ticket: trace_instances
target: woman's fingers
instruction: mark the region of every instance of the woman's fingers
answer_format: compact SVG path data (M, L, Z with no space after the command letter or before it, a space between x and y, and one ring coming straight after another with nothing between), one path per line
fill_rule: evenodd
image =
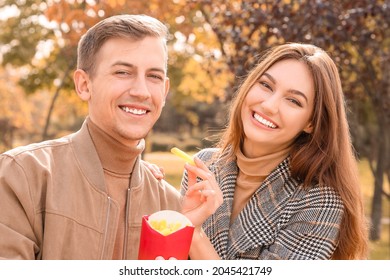
M185 164L185 169L187 170L188 178L188 189L185 196L187 202L191 201L193 203L187 203L186 206L185 215L196 225L201 225L210 215L214 213L223 202L223 196L218 184L213 173L208 168L200 159L195 157L194 160L196 166ZM197 181L199 177L201 180Z
M155 178L159 180L164 179L165 175L164 173L164 169L155 164L151 163L145 161L145 164L147 167L152 173Z
M213 188L209 187L210 184L206 181L202 181L198 182L194 184L188 189L187 193L190 194L197 191L201 191L207 189L211 189Z
M207 173L209 173L210 172L208 168L203 161L202 162L199 158L195 157L194 156L194 160L196 167L197 167L201 169Z
M218 184L216 182L214 174L205 166L203 162L202 162L197 158L195 158L195 162L198 166L193 166L189 164L185 164L185 168L188 172L189 185L194 185L196 182L196 177L198 177L205 181L211 182L210 183L210 187L214 188L218 188Z
M188 211L183 212L190 221L196 226L201 226L206 219L215 212L218 207L222 204L222 197L218 193L213 190L206 189L208 190L203 190L201 194L200 194L202 202L202 203L191 209L186 210Z
M213 180L205 180L198 182L194 184L189 187L186 193L186 196L199 196L199 198L201 202L205 202L206 201L209 208L213 213L222 203L223 199L222 193L213 176Z

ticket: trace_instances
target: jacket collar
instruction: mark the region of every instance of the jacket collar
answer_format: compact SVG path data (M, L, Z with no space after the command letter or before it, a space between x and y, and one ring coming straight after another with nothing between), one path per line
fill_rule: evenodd
M76 159L78 160L78 164L84 175L86 176L93 186L97 187L101 191L107 192L105 185L103 170L102 166L87 127L86 121L85 120L80 130L75 133L71 136L72 146L74 150Z
M218 225L218 236L216 238L221 245L219 249L222 257L226 259L234 259L236 255L255 248L269 245L274 242L278 224L277 223L282 213L280 207L290 198L294 191L296 183L291 182L289 164L289 157L282 162L270 174L259 187L232 224L230 226L230 218L238 169L234 161L215 168L218 182L220 182L224 198L224 202L213 216L214 221L210 222ZM235 180L221 180L227 176Z
M91 183L94 186L101 191L107 192L104 176L103 169L90 134L88 130L86 121L85 120L80 130L75 133L71 135L72 146L74 150L75 156L78 162L77 163L79 167ZM138 156L135 162L131 179L131 187L137 188L141 186L140 156Z

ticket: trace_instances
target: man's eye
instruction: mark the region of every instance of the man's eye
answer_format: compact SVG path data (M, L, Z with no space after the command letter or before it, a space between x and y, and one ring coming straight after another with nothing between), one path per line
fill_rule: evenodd
M151 74L148 76L154 79L163 80L164 79L161 75Z
M115 74L122 75L128 75L130 74L126 71L123 71L119 70L121 71L116 71Z

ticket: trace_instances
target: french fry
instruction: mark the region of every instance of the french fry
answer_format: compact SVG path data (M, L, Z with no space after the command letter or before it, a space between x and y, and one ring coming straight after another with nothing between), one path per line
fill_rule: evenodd
M193 158L189 155L178 148L175 147L171 149L171 151L172 153L186 161L188 163L195 166L195 164Z
M158 255L166 259L172 257L178 260L187 260L192 240L194 229L195 228L186 216L179 212L171 210L161 210L149 215L144 215L142 218L142 224L140 238L140 243L138 251L138 260L155 260Z
M180 222L176 222L168 223L167 220L163 219L162 220L156 221L157 220L151 221L150 222L150 226L155 230L166 236L176 231L180 228L181 228L181 224Z

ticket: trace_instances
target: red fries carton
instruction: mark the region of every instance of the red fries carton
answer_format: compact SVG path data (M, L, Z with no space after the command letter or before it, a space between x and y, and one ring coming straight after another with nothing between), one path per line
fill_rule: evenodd
M163 210L148 216L149 215L143 215L138 258L140 260L155 260L159 255L166 259L173 257L179 260L187 260L194 230L194 227L190 221L182 214L178 212L169 210Z

